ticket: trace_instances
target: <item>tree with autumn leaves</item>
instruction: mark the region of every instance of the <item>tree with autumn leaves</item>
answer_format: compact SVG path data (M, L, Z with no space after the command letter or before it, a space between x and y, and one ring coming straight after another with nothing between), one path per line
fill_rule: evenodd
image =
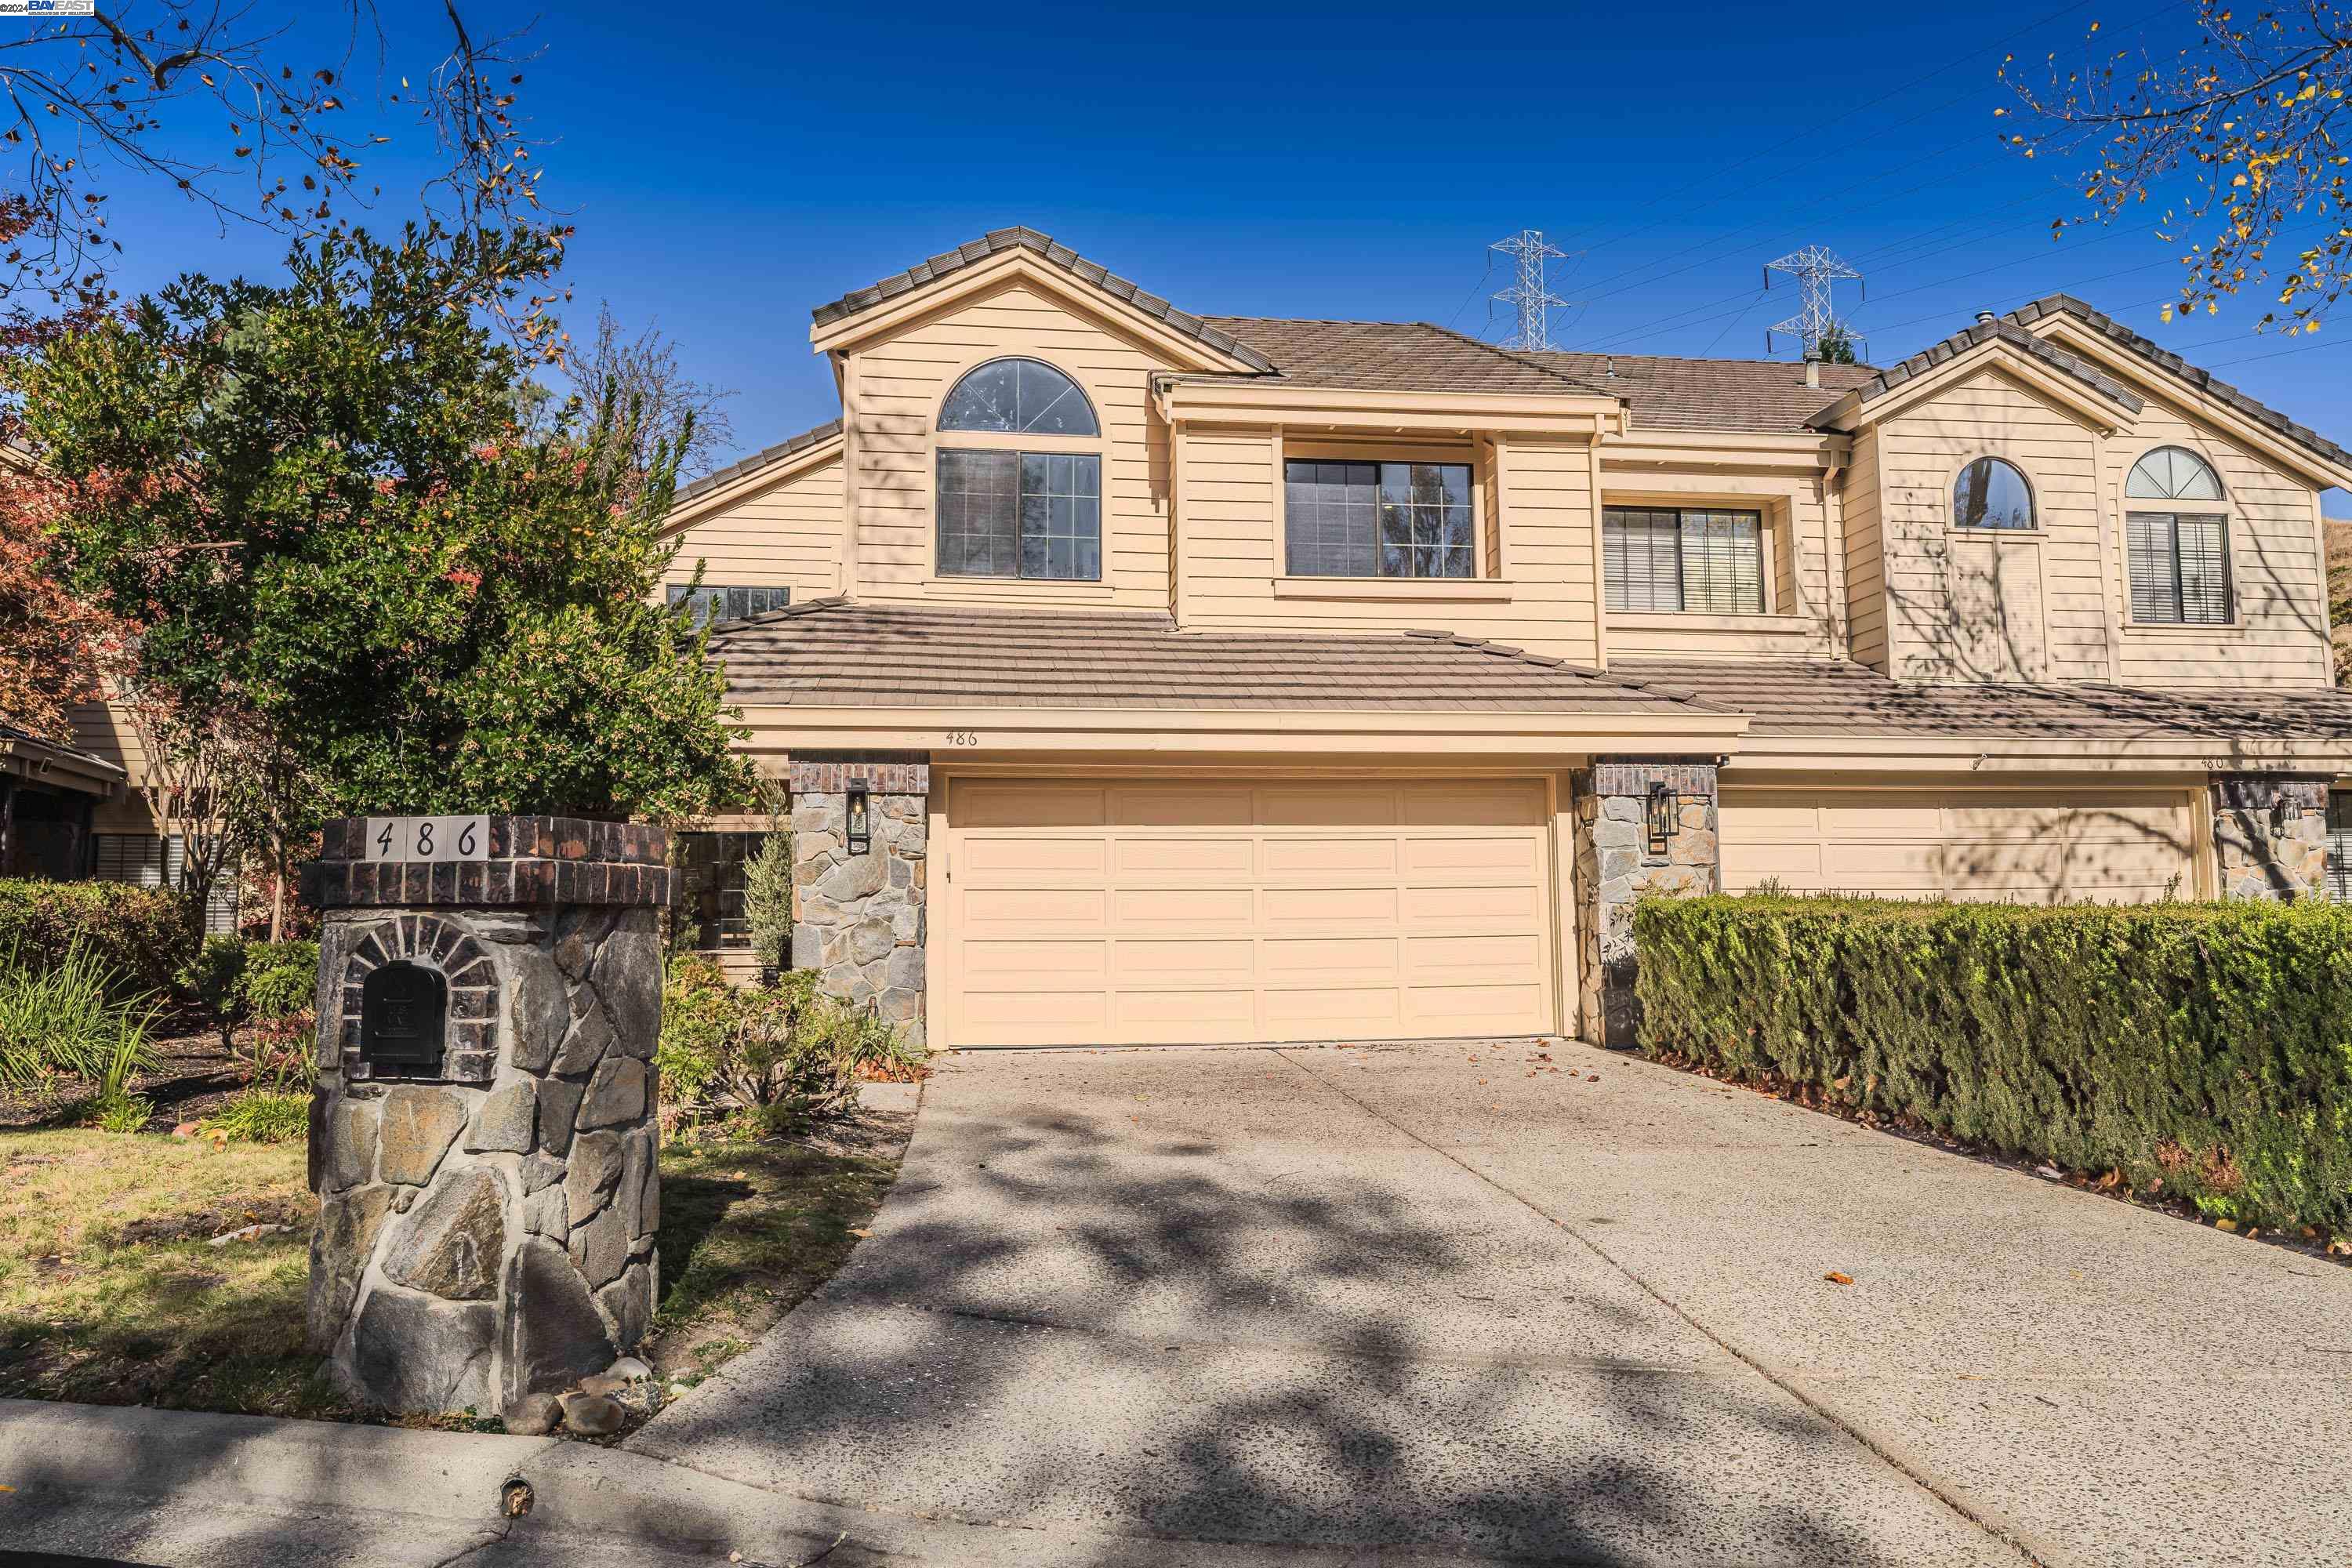
M17 374L26 429L60 492L54 529L70 588L138 628L141 679L168 691L182 731L230 737L215 798L252 848L278 851L329 816L366 812L557 811L682 818L725 808L751 785L701 629L657 601L671 549L659 531L677 482L677 440L654 444L648 466L613 461L612 453L646 450L635 433L643 409L612 399L523 427L529 384L523 359L485 306L554 269L551 237L528 226L449 234L427 224L390 241L353 233L296 247L284 284L186 277L121 315L59 336Z

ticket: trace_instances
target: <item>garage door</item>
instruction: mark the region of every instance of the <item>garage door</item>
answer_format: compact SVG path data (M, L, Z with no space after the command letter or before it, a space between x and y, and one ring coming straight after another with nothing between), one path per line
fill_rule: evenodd
M2181 790L1982 791L1879 791L1726 789L1720 802L1721 854L1727 888L1738 891L1774 878L1793 891L1836 890L1907 897L1933 896L2043 902L2091 900L2132 902L2193 894L2189 794Z
M944 962L932 994L958 1046L1175 1043L1528 1034L1553 1029L1550 854L1546 791L1540 779L1363 783L1080 781L955 777L948 783Z

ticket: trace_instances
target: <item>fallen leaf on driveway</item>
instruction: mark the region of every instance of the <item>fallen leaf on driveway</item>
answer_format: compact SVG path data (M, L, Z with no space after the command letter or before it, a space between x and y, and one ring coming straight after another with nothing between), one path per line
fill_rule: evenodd
M1854 1282L1851 1277L1840 1271L1832 1270L1823 1275L1825 1281L1840 1285L1851 1285Z
M2035 1166L2035 1173L2048 1179L2056 1180L2062 1178L2063 1173L2056 1168L2046 1164Z
M860 1238L870 1237L873 1233L870 1228L865 1228L852 1227L848 1233Z
M2214 1223L2217 1229L2227 1231L2234 1231L2237 1227L2237 1222L2231 1218L2225 1217L2217 1219Z
M1596 1082L1600 1081L1600 1077L1596 1074L1589 1074L1586 1078L1586 1081L1591 1082Z

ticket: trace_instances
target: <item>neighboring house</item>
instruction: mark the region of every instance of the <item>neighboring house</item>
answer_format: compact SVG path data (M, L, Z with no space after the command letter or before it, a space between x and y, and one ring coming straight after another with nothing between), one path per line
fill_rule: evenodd
M700 569L724 622L713 640L762 764L792 785L799 896L793 961L945 1047L1574 1033L1622 1041L1630 1028L1628 910L1636 894L1758 886L2038 900L2326 894L2330 783L2352 771L2352 696L2334 691L2319 494L2352 482L2352 455L2067 296L1990 316L1896 366L1853 366L1504 352L1429 325L1188 315L1031 230L1002 230L816 310L812 338L837 377L844 416L686 488L674 512L680 584ZM733 838L689 838L710 942L724 944Z
M7 758L0 795L0 875L64 880L101 879L156 888L179 883L184 853L182 835L164 834L141 791L149 779L147 760L127 709L110 700L76 704L67 713L76 744L68 748L36 740L21 731L0 724L0 755ZM236 930L237 889L233 881L214 890L206 914L206 930L217 932ZM39 458L16 444L0 440L0 465L23 475L39 472Z

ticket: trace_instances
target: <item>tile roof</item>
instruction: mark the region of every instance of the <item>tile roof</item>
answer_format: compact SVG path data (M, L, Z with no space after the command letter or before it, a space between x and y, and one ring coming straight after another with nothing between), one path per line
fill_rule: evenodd
M1339 388L1414 390L1444 393L1524 393L1562 395L1610 395L1602 388L1563 369L1538 363L1535 356L1515 354L1431 323L1213 316L1204 318L1212 326L1262 351L1284 380L1296 384Z
M37 755L43 752L71 760L96 771L126 776L121 765L78 745L66 743L44 737L13 723L0 721L0 751L26 750Z
M721 625L713 630L711 652L725 664L730 700L752 705L1022 708L1669 712L1690 710L1679 699L1498 645L1434 632L1329 636L1178 632L1167 616L1145 612L1011 610L873 606L835 598Z
M2071 295L2057 293L2032 302L2013 312L2006 319L2024 325L2053 315L2070 315L2103 337L2120 345L2296 443L2336 464L2352 467L2352 452L2283 415Z
M678 488L675 501L684 501L782 461L800 452L839 436L843 423L837 418L769 447L753 455Z
M1024 248L1171 328L1262 373L1275 368L1257 351L1234 341L1200 318L1174 309L1166 301L1025 226L992 230L982 237L814 309L814 323L824 326L1003 253Z
M2074 380L2137 415L2144 406L2143 399L2086 361L2029 333L2014 317L1999 321L1980 320L1963 331L1881 371L1854 389L1864 406L1918 375L1924 374L1985 342L1999 338L2062 374Z
M2352 690L2166 692L2104 685L1925 684L1897 682L1853 662L1760 659L1735 661L1612 660L1609 678L1680 683L1706 708L1751 715L1748 740L1775 736L1963 735L2017 738L2145 739L2352 740Z
M1876 372L1867 365L1825 363L1820 366L1821 386L1805 386L1801 363L1769 360L1712 359L1559 351L1525 352L1520 355L1628 400L1635 428L1707 430L1801 434L1810 419L1848 390L1868 381Z

